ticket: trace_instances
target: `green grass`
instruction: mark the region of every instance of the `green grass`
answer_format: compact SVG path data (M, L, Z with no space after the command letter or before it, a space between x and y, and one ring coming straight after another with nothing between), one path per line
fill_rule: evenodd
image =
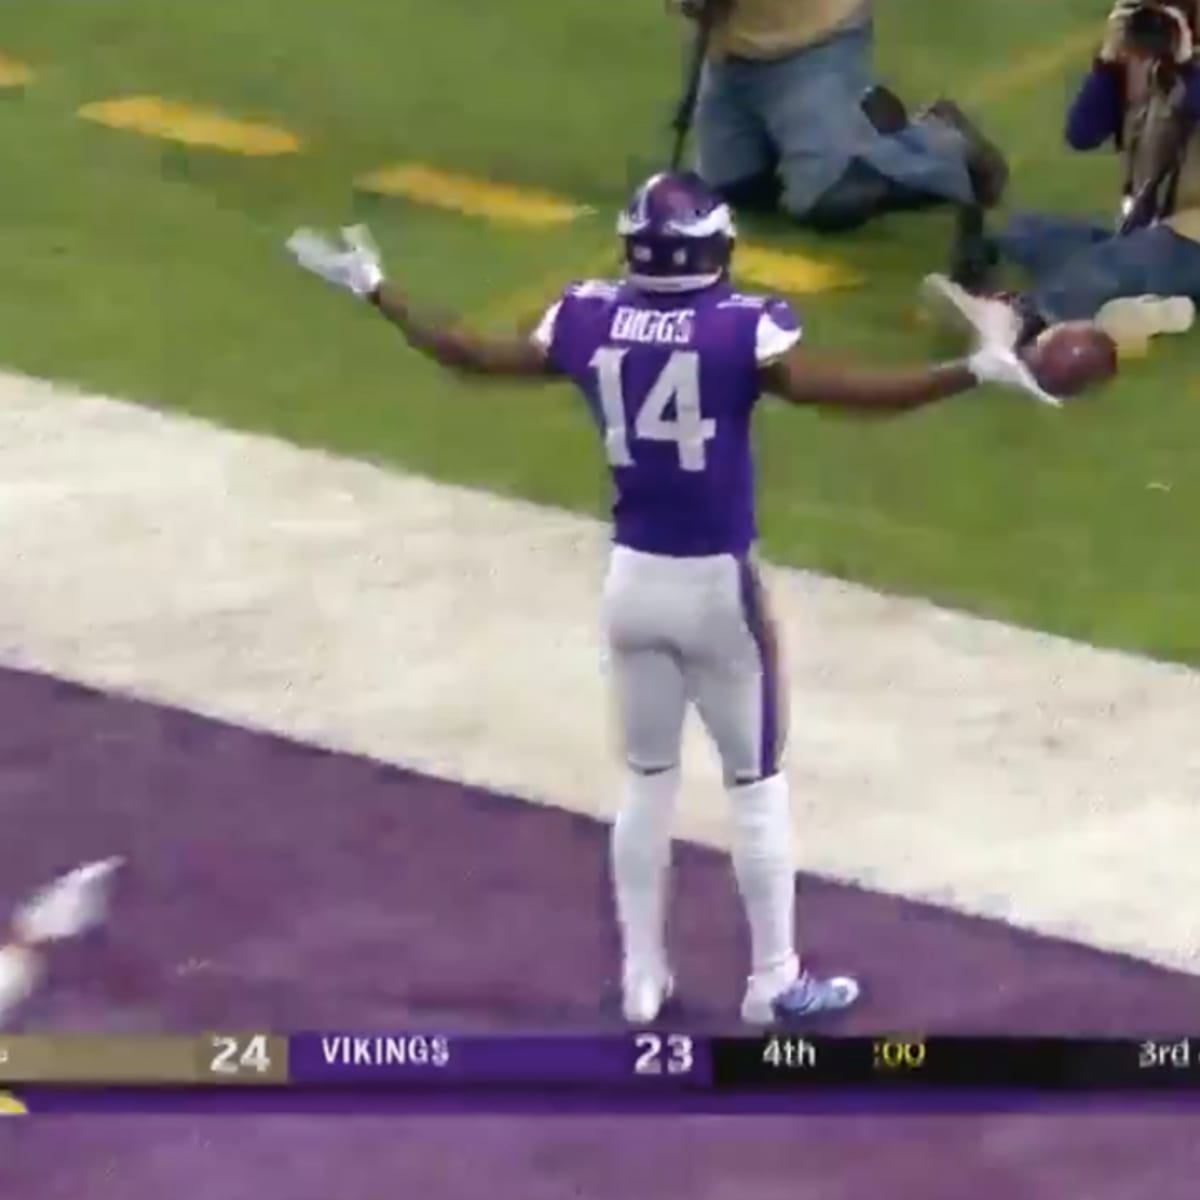
M406 158L550 188L610 209L635 173L660 161L682 53L679 32L646 0L506 0L506 4L283 0L194 5L145 0L9 0L0 11L0 50L39 67L39 79L21 96L0 100L0 262L0 362L130 397L542 501L600 513L607 491L595 442L578 403L565 391L469 390L408 353L388 328L293 269L280 248L293 225L368 216L396 275L432 302L482 314L535 281L584 272L609 245L608 216L550 233L503 232L469 220L353 197L349 180L366 168ZM1057 414L1007 394L980 394L895 422L865 425L772 409L760 429L765 543L773 557L1090 640L1200 662L1200 557L1192 553L1200 416L1195 347L1180 339L1128 368L1118 384ZM916 99L947 91L971 103L1020 162L1014 189L1022 204L1108 208L1118 183L1111 158L1067 155L1059 143L1063 108L1087 51L1029 78L1027 63L1104 16L1091 0L1043 0L1034 23L1017 0L894 0L881 6L880 58L887 77ZM775 226L757 232L779 244L845 258L870 276L870 287L802 302L812 342L869 362L921 361L935 349L912 315L914 281L944 260L947 218L934 214L883 220L852 239L825 243ZM75 120L80 103L137 92L155 92L286 125L307 140L310 152L292 159L248 160L178 150Z

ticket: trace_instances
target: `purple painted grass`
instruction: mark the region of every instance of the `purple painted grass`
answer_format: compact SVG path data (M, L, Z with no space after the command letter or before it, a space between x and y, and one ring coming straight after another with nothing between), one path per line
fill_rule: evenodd
M606 898L604 828L587 819L23 673L0 671L0 903L7 905L67 866L117 853L128 857L109 932L58 955L48 987L24 1015L25 1028L129 1032L223 1028L495 1031L616 1029L615 1015L598 1001L614 987L614 945ZM375 1118L67 1117L0 1121L0 1197L16 1200L152 1200L167 1192L180 1200L376 1200L380 1197L640 1198L706 1200L960 1199L968 1180L983 1197L1192 1200L1200 1159L1195 1116L1155 1116L771 1117ZM857 889L806 878L803 911L813 965L857 970L869 989L861 1008L827 1029L1058 1033L1188 1032L1200 1011L1200 982L1137 962ZM719 855L683 846L678 857L673 941L686 1008L677 1028L728 1030L743 972L743 938L727 866Z

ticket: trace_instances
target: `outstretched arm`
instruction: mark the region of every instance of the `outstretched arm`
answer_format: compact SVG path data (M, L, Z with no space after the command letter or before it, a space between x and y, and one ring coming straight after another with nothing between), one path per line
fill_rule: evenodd
M975 349L966 360L906 370L862 370L823 363L800 346L796 335L774 340L760 329L760 345L773 355L762 359L761 382L763 389L795 403L837 408L863 415L891 415L963 393L980 384L993 384L1021 391L1047 405L1058 407L1062 402L1043 388L1017 350L1022 321L1014 308L1002 302L970 295L961 286L940 275L931 275L923 282L925 297L940 304L975 333Z
M889 370L861 369L833 363L810 352L800 341L801 332L798 318L786 303L778 299L771 301L762 313L755 336L761 390L796 404L835 408L866 417L893 415L966 392L985 382L1016 388L1052 405L1059 402L1042 390L1015 350L1021 327L1017 313L1009 305L972 296L943 276L930 276L923 285L927 296L949 310L976 335L976 348L968 359L916 368Z
M531 338L489 336L472 332L456 320L416 310L402 291L385 281L378 249L364 225L342 229L340 245L308 229L297 230L286 244L301 266L369 303L401 331L409 345L446 368L476 377L504 379L519 378L549 380L559 376L542 344Z
M398 328L410 346L444 367L467 375L498 378L534 378L546 380L558 377L559 373L551 364L544 349L530 337L484 335L471 331L455 319L416 309L399 289L387 283L381 283L366 298L390 322Z
M762 368L761 375L763 389L792 403L837 408L863 415L887 415L902 412L970 390L981 381L967 361L908 370L884 371L853 369L822 362L801 346L795 346L784 356Z

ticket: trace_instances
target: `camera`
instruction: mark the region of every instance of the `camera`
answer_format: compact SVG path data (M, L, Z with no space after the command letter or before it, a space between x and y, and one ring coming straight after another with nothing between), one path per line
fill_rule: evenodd
M1173 60L1176 56L1180 32L1177 18L1181 16L1187 21L1190 14L1183 5L1146 0L1135 8L1127 19L1125 31L1125 41L1129 49L1148 58L1159 60Z

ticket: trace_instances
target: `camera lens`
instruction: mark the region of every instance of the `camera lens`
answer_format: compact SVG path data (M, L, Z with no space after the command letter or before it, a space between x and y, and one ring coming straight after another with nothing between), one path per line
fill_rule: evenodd
M1177 28L1173 17L1157 4L1142 4L1131 14L1126 27L1127 42L1133 49L1149 57L1158 58L1171 58L1174 54Z

